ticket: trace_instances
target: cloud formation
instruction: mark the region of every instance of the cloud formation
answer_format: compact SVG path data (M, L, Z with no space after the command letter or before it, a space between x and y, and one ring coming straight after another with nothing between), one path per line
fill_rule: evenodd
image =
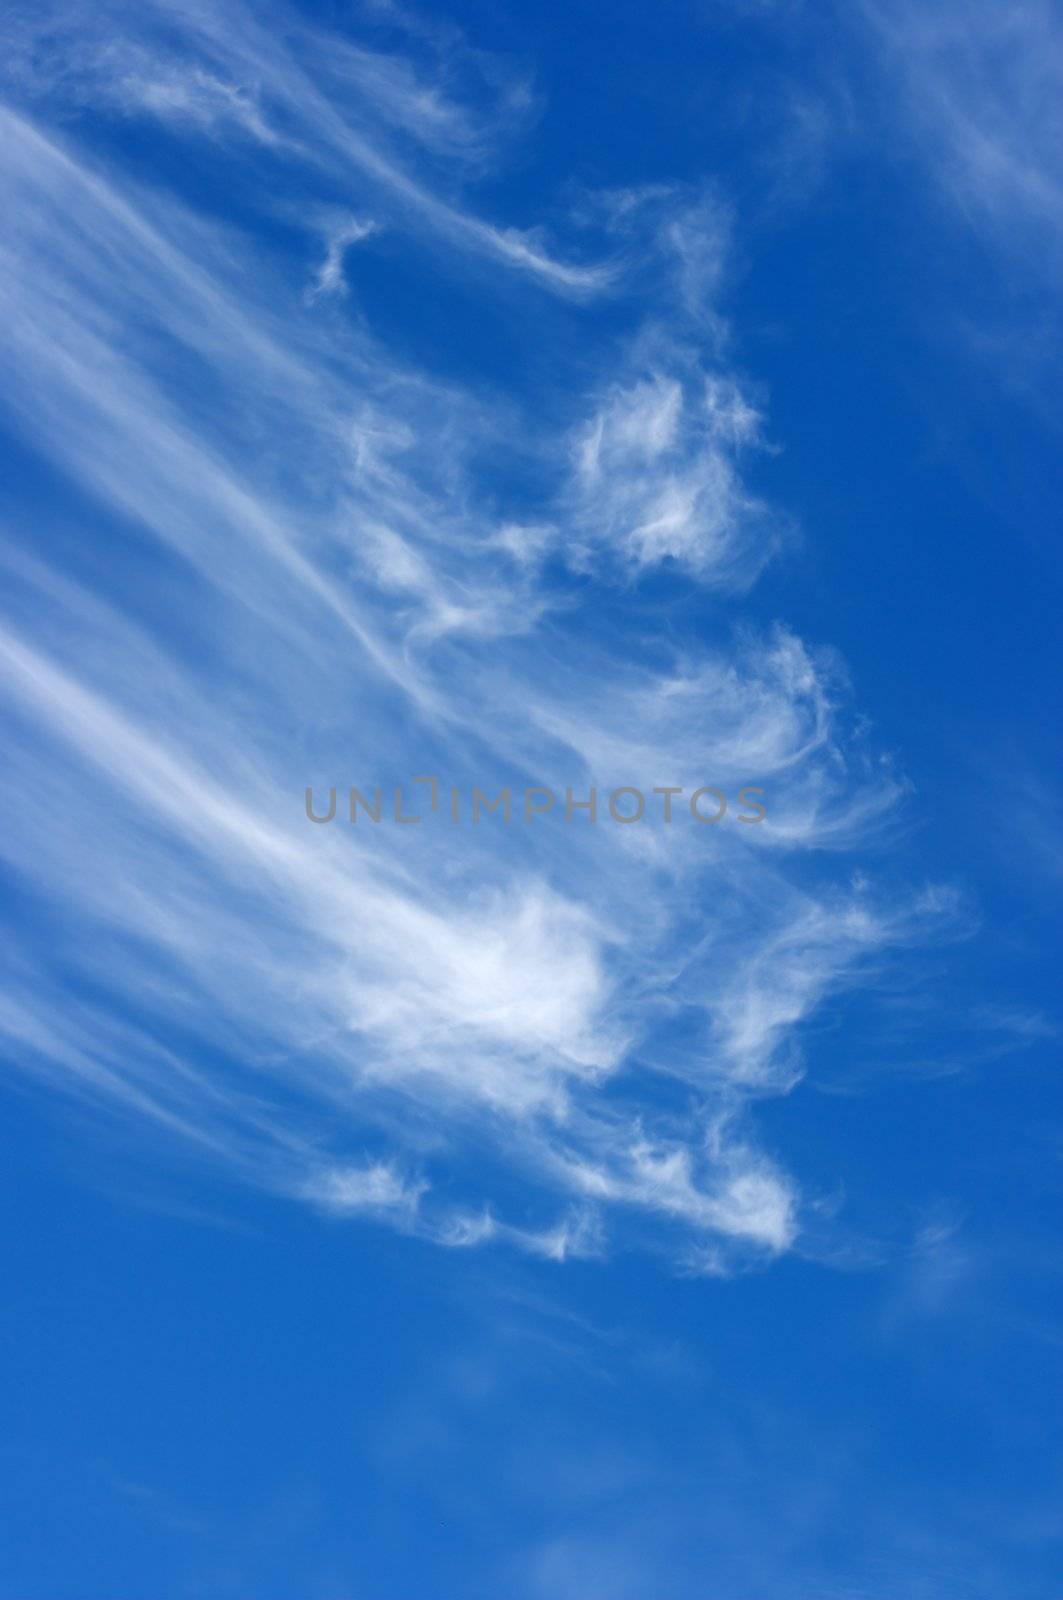
M719 276L719 210L670 191L623 211L641 276L624 349L607 341L543 420L517 389L494 406L472 380L421 372L342 308L343 252L374 226L408 227L497 269L476 291L505 303L515 267L531 305L545 286L578 305L610 286L618 269L568 263L532 230L484 222L438 174L482 165L499 117L477 117L401 60L271 28L234 7L115 13L116 37L46 35L53 65L28 114L4 111L1 170L11 230L2 258L10 423L73 504L43 507L41 529L7 529L0 673L12 772L0 848L31 907L0 1000L10 1059L50 1088L102 1101L256 1184L340 1215L368 1215L457 1248L501 1241L558 1260L635 1241L706 1273L787 1251L802 1230L801 1184L755 1138L753 1102L799 1081L801 1027L831 993L870 976L887 951L942 934L956 909L941 889L875 889L836 859L874 836L905 786L856 729L840 663L782 626L758 630L736 618L686 632L666 625L642 586L653 579L733 595L749 587L786 536L787 521L752 484L749 465L766 440L761 402L724 358L723 318L699 319ZM86 121L76 134L36 120L95 98L215 143L219 159L244 164L249 138L266 158L329 174L335 218L313 293L265 224L223 225L170 192L142 192ZM453 824L443 810L408 828L306 822L305 786L406 785L415 773L470 787L762 786L770 809L763 828L563 825ZM260 170L260 218L269 216L269 165ZM307 225L307 260L320 242L320 210Z

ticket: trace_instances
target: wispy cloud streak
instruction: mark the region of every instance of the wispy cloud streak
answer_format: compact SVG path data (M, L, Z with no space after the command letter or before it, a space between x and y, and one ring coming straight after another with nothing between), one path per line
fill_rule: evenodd
M561 294L588 295L607 287L612 274L608 266L567 263L553 254L536 229L494 225L421 179L396 147L400 133L413 145L447 155L475 141L462 110L429 81L420 82L407 62L316 33L278 8L268 22L241 3L168 5L163 1L143 7L107 6L73 28L63 9L38 14L15 33L15 62L32 61L32 70L18 74L19 86L34 93L56 89L68 105L77 99L156 119L180 132L198 129L219 138L233 128L278 160L327 176L334 185L368 184L392 209L395 219L426 231L454 248L503 263ZM520 95L508 95L503 101L519 115Z

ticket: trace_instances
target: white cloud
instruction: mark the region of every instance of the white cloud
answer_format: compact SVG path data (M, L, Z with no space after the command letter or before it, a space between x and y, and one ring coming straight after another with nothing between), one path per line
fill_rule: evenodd
M481 162L493 136L490 122L482 129L429 78L419 79L408 63L291 21L283 26L235 0L190 0L178 10L150 2L139 7L118 4L74 23L62 8L45 5L20 20L12 38L8 78L23 95L58 98L67 111L73 103L99 103L156 117L176 129L220 135L233 126L300 170L306 186L323 177L347 191L370 189L395 225L416 230L445 245L525 272L542 285L564 295L590 296L607 287L613 274L609 266L563 262L535 230L492 224L450 197L444 198L418 159L426 150L445 155L476 151ZM501 121L519 120L530 101L528 93L510 83L501 94Z
M731 377L714 373L676 374L653 370L628 384L614 386L591 420L580 429L574 442L575 479L572 494L580 539L571 552L576 557L603 547L637 570L672 561L705 581L737 588L749 582L777 549L781 532L764 505L746 486L741 472L741 453L759 443L760 416Z
M639 650L610 611L617 571L632 585L659 563L723 588L747 584L778 542L780 523L746 484L748 452L761 444L761 406L720 360L718 324L698 344L690 307L716 283L715 232L674 205L649 219L656 288L673 283L677 251L692 286L677 330L643 318L622 359L600 360L548 419L409 370L358 320L317 315L260 237L256 247L160 194L147 196L8 112L0 170L13 227L2 244L9 387L19 426L80 495L87 527L111 526L120 559L100 561L94 539L51 539L66 573L8 542L0 669L10 781L0 850L48 927L63 907L57 943L29 928L24 962L0 987L1 1019L27 1073L186 1143L246 1182L463 1247L495 1241L561 1261L630 1238L714 1270L787 1250L801 1230L801 1184L757 1148L749 1108L754 1097L788 1090L801 1070L797 1035L825 997L870 971L887 948L939 933L950 912L944 899L838 886L810 852L858 844L903 789L852 733L839 665L781 628L682 643L647 632ZM304 787L402 785L431 772L467 796L474 785L764 784L770 820L763 830L451 823L444 809L415 826L307 823ZM252 105L318 161L351 153L394 197L408 182L253 23L242 34L194 7L185 13L221 82L256 86ZM563 287L566 272L534 237L491 231L420 188L412 208ZM359 210L332 239L323 286L339 288L343 249L368 227ZM428 106L437 155L464 126ZM538 495L500 489L513 462L542 486ZM378 89L393 109L413 81L401 72ZM100 997L92 1007L70 999L71 970ZM661 255L662 214L682 233Z
M306 1187L305 1196L329 1211L342 1215L360 1212L382 1212L415 1213L427 1183L412 1182L399 1174L393 1165L387 1162L377 1162L360 1167L333 1168L316 1175Z
M157 74L156 65L148 58L139 72L135 59L110 85L110 92L123 110L147 112L163 121L220 134L231 127L239 128L266 146L278 143L278 137L268 125L252 94L202 69L177 67Z
M348 291L344 275L344 261L347 250L351 245L362 241L377 231L377 224L370 219L361 220L353 217L340 223L328 233L325 259L318 270L312 296L335 294L344 295Z

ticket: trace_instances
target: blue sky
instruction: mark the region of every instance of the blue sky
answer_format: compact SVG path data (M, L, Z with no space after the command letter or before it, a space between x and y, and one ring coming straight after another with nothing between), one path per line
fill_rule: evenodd
M1063 820L1058 701L1063 40L1056 6L950 0L692 0L660 7L269 4L21 6L8 13L3 109L0 701L6 769L2 826L5 1193L0 1595L48 1600L1058 1600L1061 1563L1059 929ZM382 792L381 821L347 819L349 787ZM512 794L512 815L471 816L472 789ZM636 823L609 814L620 787L646 799ZM690 815L700 788L727 801L718 823Z

